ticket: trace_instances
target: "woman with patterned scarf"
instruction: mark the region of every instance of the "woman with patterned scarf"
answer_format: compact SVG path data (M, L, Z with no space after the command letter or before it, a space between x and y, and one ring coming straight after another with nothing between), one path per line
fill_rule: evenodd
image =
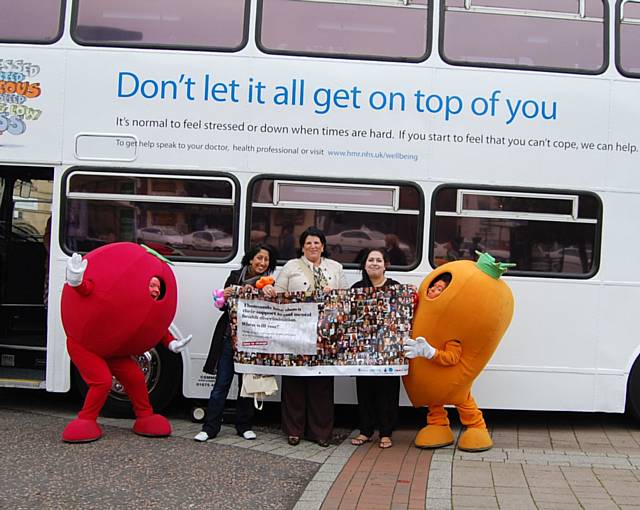
M282 376L282 426L290 445L295 446L305 434L305 427L308 439L316 441L320 446L328 446L332 434L334 411L334 381L332 376ZM319 290L327 291L347 288L347 282L341 264L326 257L326 239L324 233L316 227L308 227L300 236L300 257L287 262L276 279L275 290L279 292L287 292Z

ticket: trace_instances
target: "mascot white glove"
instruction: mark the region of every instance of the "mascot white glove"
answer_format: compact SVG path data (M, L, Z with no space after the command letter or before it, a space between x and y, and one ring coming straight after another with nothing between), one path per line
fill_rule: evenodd
M424 357L428 359L432 359L435 355L436 349L428 343L424 337L419 337L416 339L409 339L405 340L403 348L406 357L412 359L418 357Z
M168 344L168 348L175 353L180 353L185 349L187 344L191 341L193 335L188 335L188 336L179 340L173 340Z
M82 256L78 253L73 253L72 257L67 261L66 272L66 283L72 287L77 287L82 284L83 275L87 267L88 261L82 259Z

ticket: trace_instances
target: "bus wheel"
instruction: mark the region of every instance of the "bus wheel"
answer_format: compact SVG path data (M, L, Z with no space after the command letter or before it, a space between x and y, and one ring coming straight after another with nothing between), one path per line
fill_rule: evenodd
M155 412L160 412L166 408L174 398L180 386L182 378L181 365L181 357L168 351L169 350L160 345L136 357L136 360L144 374L151 404ZM111 391L101 413L105 416L116 417L132 417L133 413L129 399L126 394L123 386L117 378L113 377ZM87 392L87 386L76 369L73 378L76 386L84 399Z
M196 405L191 408L190 414L190 418L192 422L196 423L200 423L204 422L206 414L206 407Z
M635 420L640 421L640 358L637 358L630 372L627 385L626 406L626 410Z

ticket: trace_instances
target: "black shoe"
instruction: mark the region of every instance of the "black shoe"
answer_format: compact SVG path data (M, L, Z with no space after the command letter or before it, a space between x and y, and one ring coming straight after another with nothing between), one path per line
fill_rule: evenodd
M300 437L296 436L289 436L288 439L288 444L292 446L297 446L300 442Z
M326 447L330 446L330 444L329 440L319 440L318 439L317 444L322 447Z

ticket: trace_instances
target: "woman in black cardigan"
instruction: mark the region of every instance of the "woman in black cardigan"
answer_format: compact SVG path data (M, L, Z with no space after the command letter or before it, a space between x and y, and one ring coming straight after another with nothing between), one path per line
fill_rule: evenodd
M216 324L208 357L203 368L204 373L216 374L215 382L209 398L206 416L202 430L193 439L203 442L216 437L220 430L225 402L233 380L234 372L233 349L230 332L230 318L226 304L222 315ZM233 290L232 285L249 285L254 286L260 277L271 274L276 267L277 255L273 246L261 243L251 248L243 257L241 269L231 271L224 285L224 293L225 299L229 298ZM246 439L255 439L256 435L251 429L251 423L254 413L254 403L252 398L239 397L242 384L242 377L239 373L238 395L236 406L236 416L235 425L238 434Z
M392 431L397 419L399 402L400 377L392 376L356 376L356 384L360 425L359 435L352 439L352 444L358 446L371 441L376 425L379 431L379 448L387 448L392 446ZM389 256L385 249L377 248L372 248L365 251L361 261L362 279L354 284L351 288L366 288L371 287L386 288L400 283L384 275L389 263Z

